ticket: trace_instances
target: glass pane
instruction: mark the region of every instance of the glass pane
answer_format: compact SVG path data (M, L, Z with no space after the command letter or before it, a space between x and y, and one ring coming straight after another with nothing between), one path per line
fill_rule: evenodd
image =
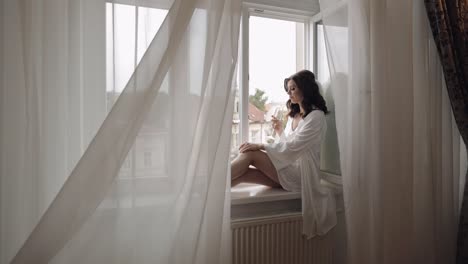
M131 5L107 3L106 8L106 58L107 92L114 95L111 101L108 105L109 110L113 103L112 101L116 99L127 83L137 64L140 60L160 27L167 14L168 10L144 7L136 7ZM135 25L137 16L138 20L137 32L135 32Z
M304 24L296 22L252 16L249 21L249 100L248 112L249 122L249 142L264 143L271 142L275 136L271 127L271 116L274 115L281 119L286 117L285 112L285 104L288 98L283 86L284 79L288 77L304 67Z
M106 42L107 106L109 112L113 105L124 89L136 66L144 55L147 49L166 17L169 10L121 4L106 3ZM168 135L164 127L168 125L157 121L147 120L141 129L119 172L119 178L122 180L136 178L141 179L162 178L167 177L166 159L168 148L166 144ZM121 191L130 193L130 188L134 188L129 180L127 185L119 185L123 188ZM169 85L166 77L161 88L161 92ZM160 95L157 100L158 105L164 104L164 99ZM152 111L156 111L154 104L149 116Z
M240 144L240 101L239 94L240 96L239 90L240 74L239 70L236 71L235 86L235 92L234 105L232 123L231 145L230 158L232 160L237 156L238 152L238 148Z
M239 100L239 95L238 97L239 91L240 90L236 89L236 93L234 105L234 109L233 116L232 125L231 146L231 159L235 157L236 156L238 152L239 142L240 120L239 111L239 105L240 107Z
M328 62L326 50L326 46L324 32L324 28L323 24L317 24L317 73L316 71L318 81L322 84L329 82L330 76L330 74Z
M317 26L317 43L316 41L317 49L317 78L321 85L321 92L326 101L327 107L330 112L326 117L327 125L327 131L322 145L321 156L321 170L330 173L337 175L341 175L340 158L338 140L336 127L335 108L334 98L332 93L332 89L330 89L330 73L326 48L324 25L320 23Z

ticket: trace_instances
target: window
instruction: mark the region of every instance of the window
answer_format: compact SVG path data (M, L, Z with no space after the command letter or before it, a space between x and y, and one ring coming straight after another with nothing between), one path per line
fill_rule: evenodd
M232 142L231 149L234 157L239 143L247 141L258 143L267 143L274 140L274 132L271 125L271 115L286 119L285 106L288 96L283 87L284 79L299 70L306 68L307 64L308 28L308 16L284 13L251 7L247 4L243 14L240 52L238 84L240 89L236 93L233 121L233 131L232 138L237 137Z
M238 153L238 148L240 144L240 112L239 91L238 86L236 87L235 96L232 124L231 145L230 158L231 162L237 155ZM239 75L237 75L237 84L239 79Z
M160 27L168 12L166 9L156 8L123 4L106 3L106 66L107 86L106 90L108 95L108 109L110 109L115 101L122 91L130 78L134 70ZM138 20L137 30L135 30L135 21Z
M313 68L321 85L321 91L327 103L328 108L331 112L326 116L327 124L327 132L322 146L321 155L321 170L327 175L329 180L338 184L342 180L335 177L341 175L340 157L336 123L336 113L335 102L332 91L331 80L333 80L335 87L340 82L346 81L347 65L346 61L334 62L334 75L331 77L328 61L328 57L346 59L346 56L333 56L333 54L327 54L326 44L335 46L337 50L347 51L348 30L347 26L339 23L343 19L335 19L338 17L342 18L347 16L347 6L341 3L335 7L331 8L327 16L327 26L323 26L322 18L320 14L316 16L312 19L313 27ZM327 43L325 37L326 33L331 42Z
M140 61L163 22L168 12L172 1L162 0L145 2L145 6L135 5L135 1L121 0L119 4L111 2L106 3L106 67L107 85L106 89L107 107L108 112L122 92L130 78L135 68ZM166 177L167 173L166 164L164 158L167 151L167 133L165 129L168 125L161 121L150 121L145 122L125 160L119 173L119 179ZM163 84L162 91L167 85L167 78Z
M314 46L316 57L314 61L318 81L322 84L321 91L327 103L327 106L330 112L326 117L327 123L327 132L322 145L321 156L321 170L334 175L341 175L340 157L338 144L338 140L336 128L336 117L335 113L334 100L330 86L330 73L326 48L324 26L321 21L320 21L315 24L316 33L316 37L314 41Z
M249 141L252 142L261 142L260 132L261 128L262 127L257 126L253 126L251 125L249 129L250 133L251 133L250 136ZM255 128L252 128L253 127Z
M314 42L314 46L316 50L316 59L313 61L316 66L315 70L317 78L322 85L326 85L330 78L330 73L327 56L326 49L325 37L324 26L321 20L315 24L317 34Z
M248 42L249 56L248 64L249 72L249 102L248 125L251 136L249 140L255 143L267 143L267 139L272 137L273 133L271 126L271 116L280 109L284 108L285 103L288 97L283 87L283 80L295 72L304 68L304 32L305 22L301 22L258 16L253 12L249 19L249 44Z
M238 144L245 141L249 141L257 143L268 143L274 140L275 135L271 127L271 115L286 120L286 111L285 103L288 97L284 90L283 85L284 78L302 69L311 69L316 75L321 87L321 91L331 112L327 117L327 131L322 150L321 171L338 177L341 173L336 127L333 96L329 88L330 76L326 47L324 27L320 20L314 17L289 10L282 12L275 8L269 10L263 7L259 9L253 5L247 4L243 11L238 79L239 89L236 93L231 146L232 153L231 157L235 156Z
M127 170L130 169L131 165L130 159L127 157L124 162L122 166L122 168Z
M152 167L152 153L148 151L145 151L144 154L144 166L145 168L149 168Z

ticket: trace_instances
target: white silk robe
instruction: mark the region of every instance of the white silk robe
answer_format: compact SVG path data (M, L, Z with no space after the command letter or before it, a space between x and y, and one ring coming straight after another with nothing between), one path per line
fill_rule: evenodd
M320 154L321 144L325 135L326 129L326 122L324 113L319 110L314 110L301 120L293 132L291 127L292 123L289 119L285 131L277 142L265 145L266 152L277 170L280 182L283 188L290 191L300 191L302 198L303 234L308 238L318 235L324 235L332 228L336 225L336 205L334 196L332 190L320 184L321 177L320 166Z

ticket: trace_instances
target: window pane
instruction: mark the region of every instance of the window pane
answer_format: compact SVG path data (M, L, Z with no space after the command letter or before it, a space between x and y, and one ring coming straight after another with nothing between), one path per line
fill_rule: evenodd
M322 84L329 82L330 76L329 66L328 63L326 50L326 46L324 32L324 28L323 24L317 24L317 77L318 81Z
M341 175L340 160L339 148L337 135L335 113L335 106L332 91L330 88L330 73L326 48L324 29L323 24L319 23L317 26L317 39L316 43L317 51L317 78L321 85L321 92L326 102L328 109L331 112L326 116L327 126L327 131L322 145L321 156L321 170L330 173L337 175ZM330 28L327 28L328 31Z
M304 67L304 47L303 43L304 33L304 24L295 22L252 16L249 21L249 104L248 108L249 126L249 141L257 143L266 143L272 141L275 136L271 127L271 116L274 115L281 118L285 117L285 102L289 99L283 87L284 79L288 77Z
M231 156L230 154L231 160L235 158L237 156L238 152L238 148L240 144L239 140L240 140L240 110L239 89L237 88L235 92L234 105L232 124L231 147ZM238 74L237 77L239 76Z
M113 105L124 89L136 66L142 58L150 44L166 17L168 10L141 6L137 7L132 5L106 3L106 43L107 107L109 112ZM168 149L166 123L154 121L148 119L143 125L137 136L134 144L121 167L119 174L120 179L168 177L165 159ZM160 91L164 91L164 87L168 87L168 81L166 77ZM160 96L157 100L161 103L165 99ZM156 109L154 105L149 115Z
M140 60L160 27L169 10L144 7L136 7L131 5L106 3L106 51L107 92L115 94L113 99L116 99L127 83L137 64ZM137 33L135 30L135 24L138 16ZM108 105L112 106L113 101Z

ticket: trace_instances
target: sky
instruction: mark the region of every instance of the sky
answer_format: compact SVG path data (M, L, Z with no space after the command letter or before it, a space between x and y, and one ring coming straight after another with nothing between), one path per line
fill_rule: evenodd
M250 85L249 90L250 94L254 94L256 87L267 92L269 99L267 102L285 102L288 98L283 86L284 79L288 77L296 72L296 22L287 21L251 16L249 21L250 25L249 31L249 59Z

